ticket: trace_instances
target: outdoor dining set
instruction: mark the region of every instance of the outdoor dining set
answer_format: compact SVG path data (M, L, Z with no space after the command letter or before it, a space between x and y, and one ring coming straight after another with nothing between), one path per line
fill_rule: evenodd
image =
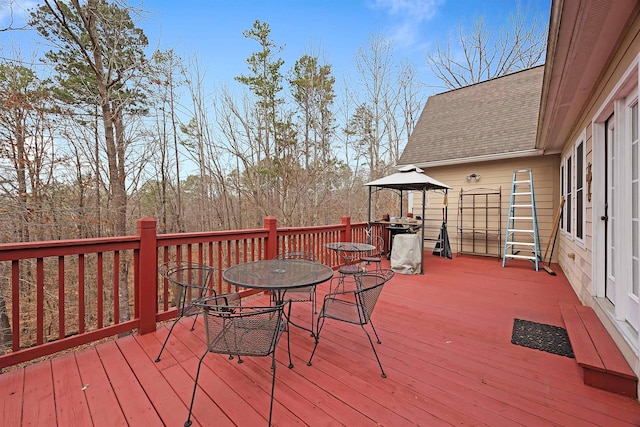
M170 261L160 266L159 275L175 287L175 300L178 316L172 324L155 361L159 362L175 325L185 316L193 316L192 332L201 313L204 317L205 348L198 364L185 427L189 427L202 363L208 353L224 354L242 364L242 357L271 357L272 376L269 421L271 426L276 369L275 351L283 333L287 333L288 367L293 369L289 331L290 325L305 330L314 338L314 346L306 365L311 366L327 318L361 326L369 341L383 378L386 376L371 337L364 325L370 325L377 343L382 343L370 318L384 285L393 277L393 271L383 269L381 265L383 247L381 242L372 239L368 243L336 242L323 245L329 250L335 251L341 262L336 271L320 262L312 252L307 250L294 250L278 254L274 259L240 263L222 271L223 280L236 287L255 289L268 292L270 296L270 305L254 305L254 300L243 302L238 292L217 293L213 285L213 277L220 272L217 268L203 264L179 260ZM291 305L308 301L311 313L309 327L294 322L291 313ZM318 313L316 299L316 286L329 282L329 287Z

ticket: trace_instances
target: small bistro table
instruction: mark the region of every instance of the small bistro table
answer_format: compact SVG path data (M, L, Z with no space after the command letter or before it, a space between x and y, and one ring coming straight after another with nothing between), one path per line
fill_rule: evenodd
M366 252L371 251L376 249L374 245L364 243L346 242L331 242L324 245L327 249L336 251L355 252Z
M344 284L344 275L356 275L362 273L360 266L356 261L360 259L360 253L372 251L377 248L373 245L364 243L348 242L331 242L324 244L325 248L335 251L338 256L342 258L342 263L338 268L338 272L342 274L339 283Z
M352 253L352 257L343 259L345 263L348 261L352 261L359 257L359 253L372 251L377 248L373 245L364 243L348 242L332 242L324 244L324 248L335 251L339 256L341 252Z

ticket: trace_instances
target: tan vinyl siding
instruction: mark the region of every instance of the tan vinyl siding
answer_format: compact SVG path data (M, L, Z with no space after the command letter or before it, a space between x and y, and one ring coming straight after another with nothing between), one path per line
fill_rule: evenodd
M574 290L584 304L594 308L608 331L637 375L640 375L640 360L636 350L629 342L609 306L605 299L596 297L596 282L604 280L604 272L600 272L601 278L593 278L595 260L593 252L594 236L594 221L599 221L604 212L604 206L592 206L593 201L586 200L585 245L581 246L570 236L562 233L559 240L558 261ZM601 78L592 89L591 96L582 107L583 114L574 122L569 136L563 143L563 155L572 148L582 132L586 130L586 166L593 164L592 169L606 161L604 158L594 157L594 151L592 130L597 114L605 105L606 101L640 52L640 20L636 19L628 29L625 37L619 42L617 51L613 53L607 69L601 74ZM603 185L594 180L590 188L592 193L607 191ZM609 114L608 109L604 114Z
M586 165L594 162L592 155L592 124L595 115L604 103L640 51L640 38L636 37L640 34L640 21L636 20L610 63L610 65L599 84L593 90L593 95L584 109L585 111L579 122L575 123L570 137L563 145L563 155L573 147L580 134L586 130L587 134L587 158ZM585 249L578 246L574 241L561 233L560 245L559 262L577 294L588 305L594 305L590 301L592 297L592 270L593 216L599 217L603 212L593 212L591 202L587 201L586 206L587 223L585 231L587 235ZM593 181L591 191L605 191L598 187L598 183ZM575 254L575 259L570 258L570 254ZM604 159L595 159L595 161L604 161Z
M452 187L448 194L448 232L453 254L458 252L459 198L461 189L468 190L479 188L501 189L501 212L500 247L498 251L498 241L491 242L492 253L502 254L505 234L513 174L515 169L532 168L541 248L543 254L548 241L559 200L559 155L552 156L540 156L460 165L436 167L425 170L426 174ZM439 227L441 214L442 198L432 192L428 194L427 224L435 224ZM414 213L418 214L421 210L421 194L414 194ZM466 177L474 173L480 175L480 179L476 181L467 181ZM434 243L426 241L425 248L432 248ZM437 230L433 230L429 237L437 236Z

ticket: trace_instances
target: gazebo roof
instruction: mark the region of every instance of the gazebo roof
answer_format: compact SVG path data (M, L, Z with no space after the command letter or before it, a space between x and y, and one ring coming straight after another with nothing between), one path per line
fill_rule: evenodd
M398 190L443 190L452 188L423 173L423 170L414 165L406 165L399 169L399 171L387 176L364 184L365 186L387 188Z

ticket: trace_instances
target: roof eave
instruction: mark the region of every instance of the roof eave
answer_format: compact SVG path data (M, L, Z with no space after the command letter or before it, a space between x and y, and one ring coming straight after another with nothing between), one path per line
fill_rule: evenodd
M522 157L539 156L545 154L554 154L551 152L546 152L541 149L530 149L528 150L524 150L505 153L501 153L478 156L462 158L457 158L432 161L417 163L411 163L416 166L423 168L446 166L470 163L491 161L509 159ZM397 164L396 168L406 165L403 164Z
M585 106L602 76L631 20L635 19L638 3L634 0L579 0L575 1L553 0L551 10L548 41L537 135L536 147L549 152L558 152L570 137L584 110Z

